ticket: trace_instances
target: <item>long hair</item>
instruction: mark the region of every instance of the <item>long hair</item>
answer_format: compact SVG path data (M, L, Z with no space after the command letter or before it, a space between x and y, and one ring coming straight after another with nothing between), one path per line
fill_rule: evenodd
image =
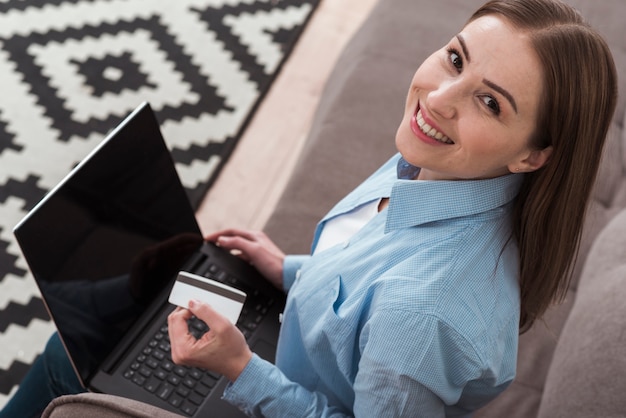
M575 9L557 0L497 0L488 2L472 15L470 22L484 15L500 15L518 29L528 34L531 43L543 67L543 94L538 115L537 128L530 144L539 150L552 145L553 149L549 162L537 171L526 174L513 211L513 236L517 240L520 257L520 279L521 302L520 333L527 331L552 303L562 301L569 286L578 252L586 210L600 162L605 141L617 100L617 75L611 52L602 37L586 23Z

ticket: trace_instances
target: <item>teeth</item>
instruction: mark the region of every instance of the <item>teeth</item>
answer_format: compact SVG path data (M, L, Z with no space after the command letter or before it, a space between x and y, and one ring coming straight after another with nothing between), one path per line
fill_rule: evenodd
M422 115L421 110L419 110L416 116L416 121L421 131L425 133L426 135L443 143L450 144L454 144L447 136L440 132L435 129L425 122Z

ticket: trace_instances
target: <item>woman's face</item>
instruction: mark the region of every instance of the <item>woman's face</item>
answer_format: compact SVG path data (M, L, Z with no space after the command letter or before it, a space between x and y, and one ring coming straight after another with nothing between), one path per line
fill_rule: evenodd
M418 179L466 179L491 178L514 172L529 172L541 167L549 158L551 147L544 150L536 150L529 144L537 122L542 88L542 68L526 34L515 29L500 17L491 15L477 19L469 24L443 48L429 57L415 73L408 94L404 116L396 135L396 146L407 161L422 168Z

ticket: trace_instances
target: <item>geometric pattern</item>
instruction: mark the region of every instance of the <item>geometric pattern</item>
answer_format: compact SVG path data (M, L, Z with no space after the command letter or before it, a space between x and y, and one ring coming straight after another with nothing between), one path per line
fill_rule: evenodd
M13 391L54 330L12 233L14 225L131 111L142 101L148 101L154 110L192 204L198 204L232 152L243 129L286 58L319 0L0 0L0 186L0 409Z

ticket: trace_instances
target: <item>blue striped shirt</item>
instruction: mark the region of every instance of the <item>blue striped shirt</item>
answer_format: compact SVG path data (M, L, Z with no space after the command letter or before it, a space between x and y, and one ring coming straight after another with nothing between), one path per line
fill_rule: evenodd
M399 417L465 417L503 391L515 376L519 320L518 256L510 225L511 203L518 192L522 176L513 174L488 180L458 181L415 181L397 179L396 168L400 156L396 155L333 208L318 225L313 244L313 250L326 221L349 212L372 200L389 197L389 205L347 241L312 255L288 256L284 264L284 285L288 293L275 366L255 356L237 380L227 388L223 397L253 416L282 417L324 416Z

